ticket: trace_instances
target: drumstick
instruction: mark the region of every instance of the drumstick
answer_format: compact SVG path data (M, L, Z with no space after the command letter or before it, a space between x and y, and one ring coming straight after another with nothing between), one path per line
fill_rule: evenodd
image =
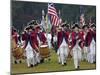
M39 53L39 49L35 43L34 44L35 46Z

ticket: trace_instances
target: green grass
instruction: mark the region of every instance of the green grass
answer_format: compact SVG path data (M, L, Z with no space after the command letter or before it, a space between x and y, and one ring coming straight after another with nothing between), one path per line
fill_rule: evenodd
M11 65L12 70L12 74L21 73L31 73L44 72L51 72L55 71L53 72L58 71L70 71L75 70L73 62L73 59L72 58L68 58L67 65L65 66L60 65L62 64L58 64L57 55L54 51L51 51L51 58L50 56L51 60L50 61L46 60L45 61L44 63L40 64L39 65L32 68L27 68L27 64L24 62L20 64L11 64L12 66ZM83 61L82 61L80 66L80 70L81 70L95 69L96 67L96 65L95 64L91 64L87 62Z

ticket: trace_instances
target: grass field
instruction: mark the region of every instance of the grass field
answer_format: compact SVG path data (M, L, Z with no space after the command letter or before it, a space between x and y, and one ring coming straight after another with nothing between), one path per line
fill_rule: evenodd
M46 60L45 61L44 63L40 64L39 65L32 68L27 68L27 65L24 60L23 63L19 64L11 64L12 66L11 65L12 70L12 74L15 74L18 73L16 74L21 73L32 73L45 72L51 72L55 71L53 72L58 71L70 71L75 70L73 62L73 59L72 58L68 58L67 65L63 66L59 64L58 63L57 56L55 52L53 51L51 51L51 58L50 56L51 60L50 61ZM96 67L96 65L95 64L91 64L85 61L82 61L80 66L80 70L81 70L95 69Z

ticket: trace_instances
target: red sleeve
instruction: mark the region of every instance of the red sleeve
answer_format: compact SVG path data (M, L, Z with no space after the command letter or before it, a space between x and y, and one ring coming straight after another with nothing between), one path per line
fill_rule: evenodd
M43 43L46 43L46 39L47 40L44 34L45 33L42 33L42 37Z
M90 32L92 31L88 32L87 39L88 37L88 44L90 47L90 44L92 40L92 32Z
M58 42L57 40L58 47L59 49L61 38L61 32L58 32L57 38Z
M71 35L72 40L71 44L72 44L71 48L75 47L74 46L75 38L75 33L73 31Z
M69 32L66 32L66 36L68 40L69 37Z
M26 33L22 34L22 41L25 41L26 39L26 34L24 34Z
M12 36L12 37L15 41L17 45L18 39L18 33L16 32L14 32Z

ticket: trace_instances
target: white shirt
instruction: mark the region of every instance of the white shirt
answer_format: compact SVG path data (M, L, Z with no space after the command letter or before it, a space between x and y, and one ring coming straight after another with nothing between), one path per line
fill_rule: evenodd
M51 34L47 34L47 40L50 41L51 41Z
M60 47L64 47L68 45L67 44L65 38L63 38L63 42L61 43Z
M57 38L56 34L53 38L53 41L56 42L57 42Z

